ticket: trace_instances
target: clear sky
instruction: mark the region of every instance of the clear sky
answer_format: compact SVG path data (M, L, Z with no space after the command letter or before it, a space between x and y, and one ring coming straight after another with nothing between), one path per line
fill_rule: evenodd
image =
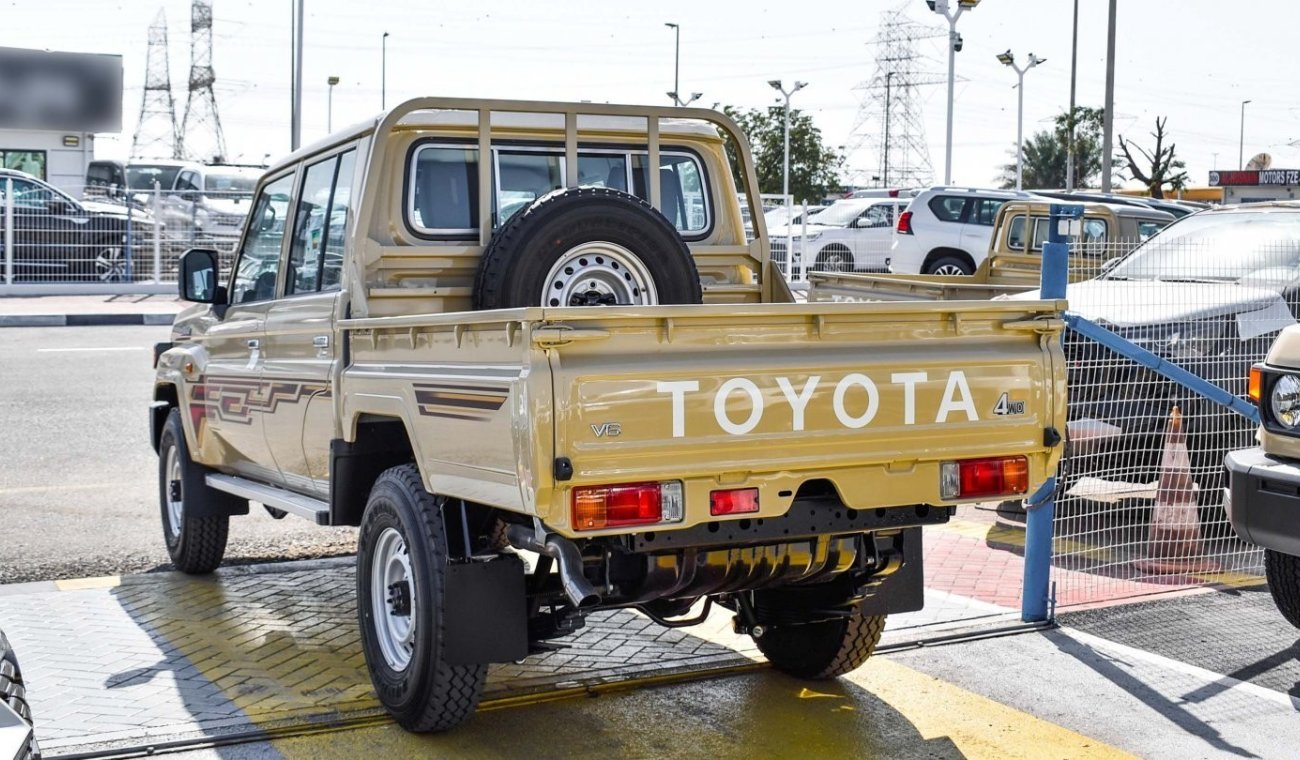
M665 103L673 81L673 32L664 22L681 24L681 91L705 93L699 103L760 107L773 102L768 79L807 80L810 86L794 96L793 105L811 112L830 145L848 144L861 94L852 88L873 74L881 10L904 6L915 21L947 25L920 0L825 0L816 3L661 0L651 3L616 0L475 0L458 4L425 0L306 0L304 143L326 132L326 79L336 74L333 121L336 126L367 118L380 108L380 36L388 30L387 102L418 95ZM1203 185L1211 167L1232 168L1237 164L1241 100L1250 99L1245 118L1245 157L1267 150L1279 168L1300 168L1300 70L1291 33L1300 26L1300 4L1285 0L1119 0L1116 76L1116 132L1145 143L1156 116L1163 116L1196 185ZM986 0L959 21L965 49L957 55L954 183L991 184L1014 148L1016 111L1015 74L997 62L994 55L1009 48L1023 61L1030 51L1049 60L1026 76L1025 132L1043 129L1069 102L1071 0ZM214 0L214 59L220 107L231 157L252 160L283 155L289 149L290 0ZM119 54L125 58L125 133L100 139L96 152L107 157L125 156L138 115L144 75L147 27L162 6L170 23L172 82L182 108L189 56L189 4L181 0L19 0L7 3L1 45ZM1104 90L1106 0L1080 0L1078 104L1101 106ZM942 180L945 89L939 84L922 89L922 109L936 180ZM945 40L941 37L918 43L939 80L946 70ZM850 166L869 170L878 160L866 154L850 156Z

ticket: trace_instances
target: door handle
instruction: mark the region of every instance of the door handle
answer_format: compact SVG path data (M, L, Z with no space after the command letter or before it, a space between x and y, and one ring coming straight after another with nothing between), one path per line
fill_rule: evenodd
M260 340L256 339L248 339L246 342L247 347L251 350L257 351L260 347Z
M327 348L330 343L330 339L328 335L320 335L313 338L313 346L316 348Z

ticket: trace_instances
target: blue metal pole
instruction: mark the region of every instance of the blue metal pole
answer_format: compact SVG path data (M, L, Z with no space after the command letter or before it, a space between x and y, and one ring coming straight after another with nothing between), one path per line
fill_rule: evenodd
M1022 593L1022 621L1027 622L1043 622L1049 620L1049 596L1056 480L1052 475L1026 502L1025 560ZM1071 219L1082 218L1083 206L1075 204L1051 204L1049 212L1049 237L1043 248L1041 267L1040 295L1044 300L1065 298L1068 281L1068 230L1063 233L1061 227Z

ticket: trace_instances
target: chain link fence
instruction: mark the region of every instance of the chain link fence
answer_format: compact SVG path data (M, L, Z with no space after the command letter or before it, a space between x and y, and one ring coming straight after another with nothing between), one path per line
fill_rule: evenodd
M99 286L175 283L179 256L192 247L214 248L221 254L223 270L228 272L251 200L248 193L150 190L126 191L96 185L64 192L17 174L0 176L0 285L20 293L24 285L61 286L92 293Z
M1254 445L1255 422L1075 331L1067 330L1064 341L1069 387L1068 444L1058 483L1053 560L1057 607L1080 606L1207 585L1253 585L1262 581L1261 552L1237 538L1224 513L1225 452ZM1253 227L1219 216L1187 221L1122 262L1107 266L1100 278L1069 285L1070 311L1237 397L1245 398L1248 367L1262 359L1279 330L1296 321L1300 246L1266 223Z

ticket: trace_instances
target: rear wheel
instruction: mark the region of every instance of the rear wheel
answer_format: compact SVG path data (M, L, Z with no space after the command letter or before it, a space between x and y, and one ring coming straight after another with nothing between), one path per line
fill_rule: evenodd
M1300 628L1300 557L1285 554L1271 550L1265 550L1265 569L1269 589L1275 603L1280 612L1293 626Z
M853 255L848 251L840 249L830 249L819 254L814 270L841 273L855 271Z
M758 648L777 669L800 678L820 680L837 677L857 669L871 656L884 630L886 617L882 615L868 616L855 609L849 617L802 624L778 626L755 639Z
M357 567L358 614L363 648L373 685L381 703L401 726L412 732L446 731L468 720L477 707L486 679L487 665L452 665L445 660L443 639L446 573L449 557L442 513L442 501L425 491L416 466L402 465L383 472L373 486L359 531Z
M188 574L203 574L213 572L222 562L228 538L229 515L226 504L235 498L210 488L205 481L207 469L191 461L179 412L173 408L168 417L160 437L159 450L159 475L160 503L164 537L169 555L177 569Z

